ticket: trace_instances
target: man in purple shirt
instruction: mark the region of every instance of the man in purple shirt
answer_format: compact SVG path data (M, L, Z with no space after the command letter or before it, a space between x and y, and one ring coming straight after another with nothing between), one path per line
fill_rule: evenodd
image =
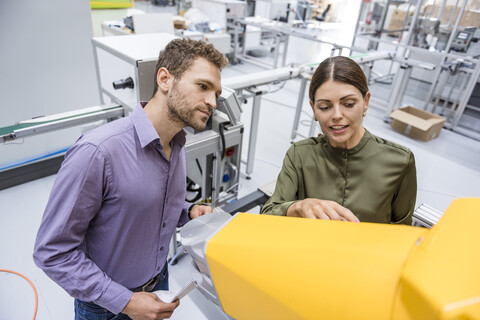
M221 93L220 71L229 61L209 43L187 39L174 39L161 52L156 66L154 94L150 101L140 103L130 116L112 122L84 134L67 153L52 190L37 237L33 256L35 263L74 298L76 319L96 319L97 314L107 315L104 319L162 319L170 317L179 302L163 303L152 291L168 288L167 253L173 232L189 220L213 211L209 206L191 204L185 201L186 186L185 133L183 129L186 125L202 131L216 103L216 99Z

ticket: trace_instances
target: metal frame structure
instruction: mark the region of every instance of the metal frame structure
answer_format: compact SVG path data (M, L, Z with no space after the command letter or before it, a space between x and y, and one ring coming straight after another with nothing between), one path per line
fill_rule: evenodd
M262 95L269 93L262 90L258 87L265 84L285 81L296 78L300 75L302 67L286 67L277 69L264 71L242 76L228 78L223 81L223 85L228 88L233 89L239 97L245 98L253 97L250 132L249 137L248 155L246 161L246 168L247 180L253 171L259 122L261 102Z
M0 138L4 142L39 134L58 130L101 120L115 119L124 115L124 110L122 106L111 104L113 105L102 105L49 116L45 116L19 122L11 126L0 128Z
M218 132L211 130L208 130L194 134L187 134L187 141L185 145L186 155L187 161L189 161L201 158L206 158L206 163L202 177L202 199L210 199L213 206L219 206L224 204L233 199L237 199L238 189L238 183L239 173L234 179L231 192L223 195L220 189L224 167L221 164L222 155L218 145L221 145L221 138ZM233 165L239 170L241 161L241 150L243 135L243 124L239 123L235 125L228 126L228 130L225 130L224 134L225 148L236 147L235 153L236 153Z
M447 0L440 1L440 7L436 17L432 17L433 9L428 12L421 12L423 6L426 1L422 0L412 1L394 1L386 0L381 24L374 32L361 30L362 20L365 15L366 5L363 1L356 26L355 36L352 46L360 39L367 40L369 48L377 48L381 45L395 47L395 57L392 61L389 72L392 72L392 67L395 62L399 63L398 70L395 75L388 100L378 103L377 107L385 106L385 119L389 121L389 115L391 111L402 106L402 102L405 95L407 85L412 76L413 67L433 70L432 75L429 80L431 84L423 105L416 106L421 109L446 116L445 128L480 140L480 133L468 128L461 128L461 119L468 107L468 101L480 76L480 60L476 57L470 56L464 53L450 52L457 33L461 29L459 25L469 0L463 0L460 5L458 0L447 25L440 25L440 28L451 30L443 50L435 50L419 47L415 39L422 30L421 19L440 20L446 7ZM407 12L401 30L389 30L384 27L385 19L389 5L408 4ZM441 61L432 67L419 61L416 65L410 62L420 56L425 56L424 60ZM403 32L402 41L390 40L385 36L394 32ZM414 8L413 14L409 16L410 8ZM441 100L443 103L442 108L437 108ZM458 11L456 20L453 15Z
M282 59L280 67L285 67L289 41L291 36L325 44L332 46L332 55L341 55L345 49L350 51L352 50L351 46L342 45L320 39L317 33L309 33L302 29L294 28L287 23L276 21L271 21L259 22L253 21L247 18L248 19L238 19L234 20L232 28L234 35L233 63L239 60L244 60L255 64L259 64L264 67L275 68L279 67L278 63L280 56L280 44L284 42L284 47L281 59ZM271 66L260 60L250 56L246 53L245 37L240 37L241 30L246 30L246 26L252 26L260 28L263 31L267 31L273 33L275 36L274 47L274 58L273 63ZM366 52L367 50L360 48L356 48L355 51ZM240 47L242 48L242 52L238 52Z

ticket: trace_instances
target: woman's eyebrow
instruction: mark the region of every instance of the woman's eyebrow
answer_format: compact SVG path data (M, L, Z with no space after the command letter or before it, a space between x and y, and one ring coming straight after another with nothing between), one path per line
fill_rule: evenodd
M350 94L346 96L345 96L339 99L342 100L349 98L351 96L355 96L355 94Z
M355 96L355 94L351 94L347 95L343 97L340 98L340 100L343 100L349 98L351 96ZM318 101L327 102L331 102L331 100L327 99L318 99L316 100L314 101L316 102L320 102Z

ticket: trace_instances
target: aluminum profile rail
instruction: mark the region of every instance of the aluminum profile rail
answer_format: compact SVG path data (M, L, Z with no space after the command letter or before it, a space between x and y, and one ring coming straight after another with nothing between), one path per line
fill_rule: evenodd
M11 126L0 128L0 139L4 141L4 142L33 135L49 132L78 125L89 123L100 120L116 118L124 116L124 110L122 106L116 105L102 105L100 106L96 106L58 114L50 116L44 116L36 118L30 120L22 121Z
M419 226L429 228L433 227L438 221L442 217L443 213L440 211L424 203L423 203L413 212L413 226Z

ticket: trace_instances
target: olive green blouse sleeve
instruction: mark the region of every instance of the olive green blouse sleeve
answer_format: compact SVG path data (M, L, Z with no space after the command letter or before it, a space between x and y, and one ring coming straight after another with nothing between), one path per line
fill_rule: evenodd
M298 172L295 163L295 145L292 145L288 151L284 159L282 168L277 178L275 189L273 194L263 207L261 211L262 214L277 215L281 215L285 216L288 209L295 201L298 187Z
M401 178L400 183L392 203L392 223L410 225L412 224L412 216L415 208L417 189L416 169L414 156L412 152L410 152L408 162Z

